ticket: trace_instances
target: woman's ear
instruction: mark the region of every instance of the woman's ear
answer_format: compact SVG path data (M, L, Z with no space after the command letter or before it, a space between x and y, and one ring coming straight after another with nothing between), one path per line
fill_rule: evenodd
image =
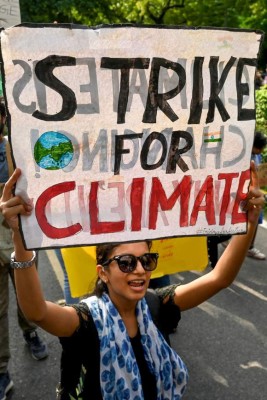
M96 270L97 268L97 274L98 276L103 282L107 284L108 280L108 279L105 269L102 265L97 265Z

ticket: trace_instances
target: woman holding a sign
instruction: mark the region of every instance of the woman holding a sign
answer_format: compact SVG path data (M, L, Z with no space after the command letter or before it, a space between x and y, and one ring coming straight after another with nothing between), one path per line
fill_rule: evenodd
M63 346L62 365L63 387L59 395L60 399L75 398L100 400L115 399L180 399L187 383L187 370L182 360L171 348L155 325L161 327L160 321L165 312L165 305L173 306L173 313L180 318L180 312L195 307L232 283L242 264L257 226L258 217L264 203L264 198L258 186L258 179L254 164L252 163L250 189L243 207L248 213L248 230L246 234L235 236L212 271L187 284L175 287L160 304L157 311L148 305L147 292L151 273L157 266L158 254L153 252L150 241L111 244L98 246L96 254L98 279L94 295L82 300L79 305L62 307L44 299L37 271L33 268L35 261L34 251L25 250L18 225L18 214L28 216L32 211L32 206L24 202L22 198L12 195L13 186L21 175L20 170L16 170L5 186L0 206L3 214L13 231L14 251L11 261L15 272L17 292L20 305L26 316L50 333L60 337ZM72 361L73 374L64 372L67 359ZM153 294L159 302L158 295Z

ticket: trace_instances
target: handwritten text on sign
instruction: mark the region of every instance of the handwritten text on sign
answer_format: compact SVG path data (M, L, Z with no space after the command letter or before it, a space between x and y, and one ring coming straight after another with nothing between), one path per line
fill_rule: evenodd
M0 26L6 28L20 23L21 21L19 0L0 0Z
M9 29L0 34L6 83L5 88L8 107L11 118L11 142L16 165L22 169L23 175L16 188L17 193L31 198L36 212L29 218L22 218L22 228L26 244L29 248L83 245L104 242L178 236L244 232L246 228L246 216L241 207L249 182L249 165L255 122L254 77L260 34L250 31L119 26L101 27L96 29L64 25L35 26L28 25Z

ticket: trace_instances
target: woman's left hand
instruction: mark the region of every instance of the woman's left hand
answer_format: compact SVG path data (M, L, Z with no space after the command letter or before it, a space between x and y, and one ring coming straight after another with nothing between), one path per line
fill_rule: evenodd
M257 172L255 164L252 160L251 163L251 180L248 194L245 200L244 204L244 208L248 213L248 221L251 222L257 222L261 211L263 209L265 202L263 194L259 186L259 181Z

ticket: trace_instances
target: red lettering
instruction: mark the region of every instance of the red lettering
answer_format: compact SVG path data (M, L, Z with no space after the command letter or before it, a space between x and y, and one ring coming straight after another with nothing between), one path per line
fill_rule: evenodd
M145 179L143 178L134 178L131 187L130 201L131 207L132 220L131 218L131 230L134 231L140 231L141 229L142 214L143 208L143 201L144 185Z
M213 180L212 176L208 176L200 189L200 190L196 198L193 209L191 214L190 223L191 226L195 225L197 220L199 211L205 211L206 215L206 218L209 225L214 225L216 222L215 218L214 199L214 195ZM203 200L205 196L206 198L206 202L203 206L201 204Z
M47 189L41 194L37 200L35 210L37 220L40 227L46 236L53 239L59 239L68 237L76 234L82 230L82 226L78 223L72 225L64 228L58 228L53 226L48 222L46 214L46 208L50 200L55 197L61 194L75 189L76 185L74 181L69 182L61 183L52 186Z
M224 225L225 223L226 217L226 213L229 206L231 195L231 187L233 179L238 177L240 173L222 173L218 175L218 179L222 180L223 178L225 181L225 185L224 192L222 196L222 200L219 218L219 225Z
M243 188L246 181L250 179L250 169L247 170L242 172L240 178L237 192L233 208L232 215L232 221L231 219L232 224L242 223L247 221L246 212L243 211L239 213L240 203L246 199L247 193L243 193Z
M90 218L91 234L93 234L98 235L96 234L113 233L123 231L125 227L125 221L107 222L99 222L99 213L98 196L99 182L92 182L91 184L91 188L89 198L89 212Z
M152 177L150 195L147 191L146 177L139 177L133 178L131 183L125 187L125 182L106 182L104 193L101 189L103 181L89 183L90 187L89 196L82 185L77 187L75 181L57 184L46 189L37 200L35 208L36 218L41 230L49 239L60 239L75 236L79 231L89 232L93 235L115 234L117 232L123 232L127 229L131 232L140 232L144 229L155 230L161 225L158 221L160 212L170 211L169 215L170 220L164 215L163 225L170 226L174 232L180 233L179 229L197 225L200 212L204 212L200 223L205 227L213 225L224 226L231 207L231 224L242 224L247 221L246 214L242 209L242 202L246 197L246 193L243 192L250 177L250 169L241 173L219 173L215 182L212 175L208 175L202 184L198 181L193 181L190 175L184 176L180 181L176 180L164 184L159 177ZM52 199L63 194L62 198L65 202L66 226L61 228L54 226L48 221L52 221L53 207ZM81 223L73 223L71 211L72 205L75 216L80 209ZM104 215L118 213L117 220L113 221L115 217L102 217L102 210L103 206ZM148 214L148 227L144 221L143 216ZM78 202L78 211L75 207L75 190ZM232 200L231 192L236 191L235 199ZM129 208L126 208L126 197L129 201ZM220 202L215 213L216 200L219 204L218 198ZM148 206L144 200L149 196ZM117 201L116 207L110 208ZM111 238L116 240L116 235L111 236Z
M181 197L180 202L180 226L183 227L188 226L188 210L191 188L192 183L191 176L185 176L180 183L176 187L174 191L169 198L167 198L164 190L162 184L158 178L152 178L152 183L150 200L149 211L149 229L156 229L156 225L158 213L158 209L159 205L163 211L169 210L173 208L178 198Z

